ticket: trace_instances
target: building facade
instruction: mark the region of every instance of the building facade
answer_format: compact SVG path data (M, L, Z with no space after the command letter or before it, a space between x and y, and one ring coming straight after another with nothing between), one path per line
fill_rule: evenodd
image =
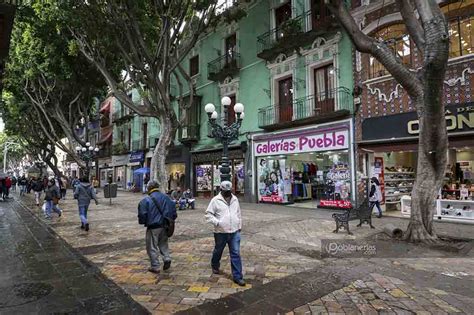
M404 214L409 215L409 200L417 169L418 133L419 129L418 116L407 94L403 89L372 56L354 52L354 75L359 91L360 107L355 118L358 165L359 170L370 177L377 176L381 182L386 210L400 211ZM471 220L473 206L467 201L458 201L466 198L461 195L474 194L474 187L471 186L474 161L474 108L473 104L474 72L474 28L472 24L474 20L474 0L466 1L447 1L439 4L449 23L450 45L448 66L443 88L443 101L446 107L446 119L449 138L448 167L446 171L445 185L439 194L437 219ZM421 66L422 57L408 34L396 5L393 1L372 1L356 8L351 12L365 33L384 40L392 46L403 62L413 69Z

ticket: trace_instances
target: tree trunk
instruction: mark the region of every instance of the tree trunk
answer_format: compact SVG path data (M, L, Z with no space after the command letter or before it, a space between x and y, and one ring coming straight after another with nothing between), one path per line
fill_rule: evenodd
M422 77L423 87L423 97L413 100L417 108L420 126L418 150L417 173L416 179L412 193L411 216L405 238L410 241L428 243L436 241L437 237L433 225L433 218L435 211L435 203L445 175L447 160L448 141L445 116L445 108L442 98L444 80L448 56L448 44L446 24L433 19L430 23L426 23L425 27L426 41L426 47L424 53L425 64Z
M163 193L167 193L168 176L166 168L166 157L168 153L168 147L171 142L172 138L174 134L172 124L170 120L166 117L160 121L160 127L161 131L160 135L159 140L154 150L151 162L150 178L155 180L160 184L160 189Z

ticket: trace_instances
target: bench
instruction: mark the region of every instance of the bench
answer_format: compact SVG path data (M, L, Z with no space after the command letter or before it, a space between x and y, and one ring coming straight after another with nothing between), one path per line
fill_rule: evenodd
M360 219L360 223L356 226L359 227L364 223L369 224L371 228L375 228L373 227L371 218L372 214L372 209L369 204L368 199L365 199L363 203L359 207L346 210L344 213L334 213L331 217L335 219L336 225L336 229L332 232L337 234L340 228L344 228L350 236L352 233L349 228L349 221Z

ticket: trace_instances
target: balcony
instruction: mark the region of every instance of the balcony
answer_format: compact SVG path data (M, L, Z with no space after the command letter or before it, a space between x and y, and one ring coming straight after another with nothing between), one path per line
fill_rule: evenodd
M144 141L141 139L137 140L132 141L132 146L131 151L138 151L145 150L146 148L146 141Z
M281 25L257 37L257 45L258 51L257 56L263 60L271 61L281 53L286 53L304 46L311 44L315 38L322 35L335 30L338 25L336 20L325 6L323 9L316 11L317 10L308 11L301 15L287 21Z
M117 143L113 145L112 146L112 155L118 155L127 154L129 153L129 149L127 145L127 144L120 142L121 143Z
M190 124L179 129L179 141L184 144L187 143L191 143L199 141L200 130L200 126L195 124Z
M303 125L309 123L319 123L332 120L337 118L341 118L350 114L351 110L353 96L347 88L338 88L314 95L312 95L294 100L292 104L284 105L275 105L263 108L259 110L258 117L259 128L267 130L273 130L286 128L292 126Z
M240 54L236 52L230 52L208 63L208 79L215 82L219 81L223 81L227 76L233 76L239 72L240 68Z
M98 158L106 158L111 157L112 153L112 146L108 145L107 145L100 149L97 155Z

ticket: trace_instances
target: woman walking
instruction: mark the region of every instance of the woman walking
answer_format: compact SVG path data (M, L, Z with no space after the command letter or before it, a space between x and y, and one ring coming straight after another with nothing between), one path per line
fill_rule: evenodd
M45 218L47 219L51 219L51 211L53 211L57 213L59 217L62 215L62 210L58 208L58 204L60 199L60 192L58 187L56 186L54 178L53 178L48 181L48 185L45 191L45 197L44 199L46 204L45 209Z
M372 177L371 180L371 188L369 196L370 207L371 211L375 205L376 206L378 210L378 216L376 217L381 218L382 216L382 210L380 204L382 200L382 196L380 187L380 183L376 177Z
M98 202L96 195L95 190L91 185L87 177L83 177L80 182L75 188L74 197L78 202L78 206L79 214L81 222L81 229L85 229L85 231L89 231L89 224L87 218L87 214L91 199L94 199L97 206Z

